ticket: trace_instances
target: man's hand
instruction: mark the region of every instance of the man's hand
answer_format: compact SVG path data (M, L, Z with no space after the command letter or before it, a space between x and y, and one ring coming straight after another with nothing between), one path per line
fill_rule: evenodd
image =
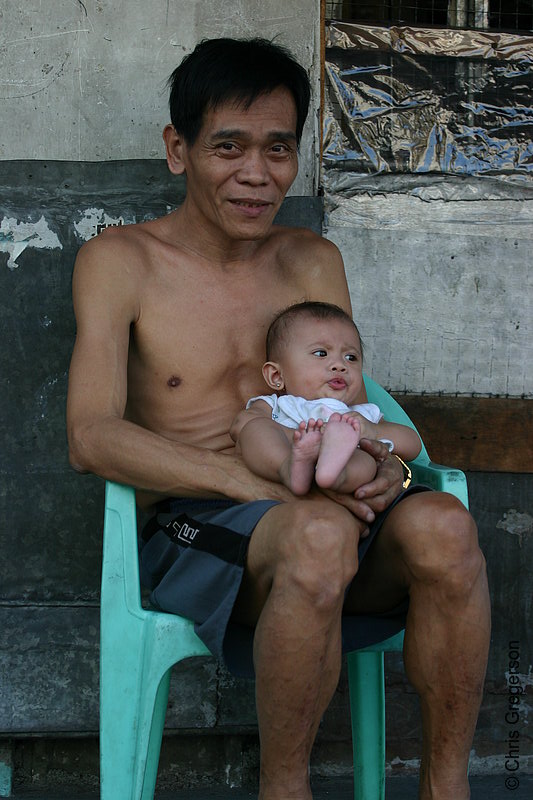
M356 514L369 522L374 520L376 514L386 509L402 490L403 482L403 469L398 460L390 455L386 446L382 442L366 439L361 439L359 444L361 449L373 456L377 463L377 472L373 481L360 487L355 493L355 500L360 502L362 514Z

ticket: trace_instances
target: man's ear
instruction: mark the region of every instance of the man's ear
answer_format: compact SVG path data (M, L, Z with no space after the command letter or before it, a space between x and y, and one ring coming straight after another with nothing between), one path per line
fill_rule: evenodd
M266 362L262 368L263 377L270 388L279 391L284 388L284 380L282 376L279 364L272 362Z
M163 138L165 143L167 164L169 169L172 174L179 175L185 173L185 165L183 159L183 153L184 141L182 136L177 133L173 125L169 124L163 129Z

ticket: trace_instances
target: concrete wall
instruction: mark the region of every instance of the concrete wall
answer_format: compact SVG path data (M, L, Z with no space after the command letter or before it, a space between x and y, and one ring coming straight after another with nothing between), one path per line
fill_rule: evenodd
M533 327L531 250L533 243L533 189L496 185L492 199L484 179L414 176L411 184L392 190L379 177L365 181L371 190L350 198L336 197L338 204L327 216L326 235L343 251L355 315L365 343L366 367L376 380L394 391L432 394L533 397Z
M0 97L3 118L0 159L24 159L88 161L164 158L161 130L168 121L166 81L171 72L200 39L220 36L277 38L280 43L289 47L309 71L315 92L312 107L301 148L302 166L293 194L313 194L316 177L318 85L319 77L319 0L291 0L290 5L279 0L233 0L230 8L224 0L83 0L54 0L45 4L35 0L21 4L9 3L0 16L2 55L0 62Z
M321 227L321 205L315 201L318 168L319 3L315 0L274 1L236 0L229 5L221 0L54 0L29 2L3 4L0 10L0 97L2 118L0 144L0 311L2 322L1 370L5 383L2 402L3 446L0 487L2 567L0 585L0 730L3 737L17 737L14 749L7 738L0 745L0 795L9 790L14 759L16 781L24 771L16 757L28 736L42 737L43 749L52 736L95 736L98 726L98 607L103 488L99 479L74 475L67 463L64 412L68 365L75 332L69 291L75 252L103 224L138 221L165 213L183 199L183 182L173 181L163 161L162 127L168 122L166 78L201 38L265 36L289 47L310 73L314 96L301 147L301 171L282 213L287 223ZM205 662L187 670L186 692L172 690L169 726L184 729L214 730L223 703L228 718L243 689L233 686L226 689L215 663ZM69 751L83 781L90 770L84 754L97 747L95 737L89 745ZM248 726L237 716L233 724L240 735ZM216 744L207 751L215 758Z
M316 86L319 65L318 2L311 0L252 2L211 2L31 2L1 10L0 81L2 132L0 144L0 311L2 322L3 430L0 549L4 556L0 586L0 727L5 737L14 737L21 763L31 750L34 767L20 768L30 782L49 772L58 781L62 768L96 780L96 736L98 721L98 596L103 488L99 479L75 475L67 466L64 412L68 363L75 332L69 292L75 250L103 224L136 221L164 213L183 198L183 184L172 180L163 164L160 131L168 119L164 81L181 57L201 37L223 35L279 35L311 71ZM346 205L328 217L328 235L343 249L356 314L367 342L368 368L378 380L396 389L520 394L531 392L526 365L531 346L527 332L529 259L529 205L507 201L480 227L482 205L452 206L437 196L427 205L412 197L369 195L363 204ZM477 770L504 769L509 660L508 640L521 641L523 686L531 686L531 630L527 623L531 593L531 485L528 476L502 476L495 482L486 474L470 476L473 509L489 561L496 621L487 695L475 744ZM258 759L252 685L233 680L209 659L181 667L172 684L168 728L177 735L166 742L162 764L169 779L194 784L201 776L237 783L254 779ZM417 707L397 658L391 656L389 676L388 757L390 769L412 768L421 746ZM321 774L350 772L346 685L344 677L320 731L314 761ZM283 210L285 222L320 226L321 210L310 197L316 186L316 112L309 121L302 146L302 170L292 199ZM524 769L531 750L528 698L520 705ZM26 744L33 737L93 737L82 744ZM483 382L484 347L498 356L493 383ZM0 767L9 761L11 749L1 746ZM505 208L504 228L493 227ZM404 265L415 267L406 281Z

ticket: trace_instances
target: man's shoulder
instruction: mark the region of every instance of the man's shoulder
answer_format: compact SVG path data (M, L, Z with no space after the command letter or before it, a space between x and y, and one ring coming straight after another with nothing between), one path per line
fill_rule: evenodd
M154 237L156 229L154 226L155 221L107 227L96 236L88 240L82 247L80 252L87 253L94 253L105 254L108 250L116 254L125 251L129 253L140 249L146 244L149 239Z
M83 244L78 253L76 264L76 270L89 272L96 277L98 273L105 272L110 278L114 275L120 275L126 272L130 281L135 273L139 275L145 270L150 262L149 254L156 249L158 240L157 229L153 222L147 222L109 227Z
M280 284L290 288L295 299L321 300L338 305L349 311L350 303L342 255L334 243L305 228L287 228L278 230L275 235L279 236L276 259L281 279Z
M281 255L303 264L310 258L330 261L335 260L341 264L342 260L339 251L335 244L307 228L299 227L273 226L272 233Z

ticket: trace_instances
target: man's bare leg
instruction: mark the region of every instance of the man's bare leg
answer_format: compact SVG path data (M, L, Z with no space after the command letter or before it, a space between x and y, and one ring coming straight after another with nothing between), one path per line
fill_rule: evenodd
M478 546L475 524L459 502L450 495L423 493L406 498L391 512L371 549L365 558L348 594L347 607L354 612L386 610L402 599L407 588L410 596L404 651L404 659L407 675L421 697L423 731L423 747L420 776L420 799L428 800L467 800L470 796L467 774L468 760L482 694L490 635L490 609L484 559Z
M357 568L358 525L346 510L324 499L307 499L274 507L268 512L255 529L248 553L247 571L235 610L235 618L247 624L258 622L254 642L254 655L256 671L256 697L261 749L260 800L310 800L309 758L320 720L337 686L341 662L341 613L345 590Z

